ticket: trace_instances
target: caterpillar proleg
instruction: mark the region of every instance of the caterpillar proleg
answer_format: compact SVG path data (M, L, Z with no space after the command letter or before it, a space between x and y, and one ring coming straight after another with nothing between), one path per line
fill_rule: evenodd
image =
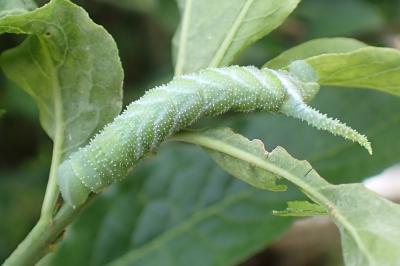
M281 70L277 71L265 68L259 69L251 66L245 67L234 66L221 68L209 68L196 73L177 77L167 84L151 89L140 99L130 104L122 114L116 117L114 121L108 125L83 148L73 154L61 164L58 170L59 185L64 201L73 206L78 206L85 202L91 192L98 193L111 183L125 177L128 170L134 166L137 162L169 136L184 128L189 126L202 116L223 114L228 111L248 112L257 110L271 112L278 112L304 120L317 128L326 130L359 143L371 152L371 147L366 137L336 120L331 119L306 105L315 95L319 89L316 77L311 67L302 62L294 62L289 68L289 72Z

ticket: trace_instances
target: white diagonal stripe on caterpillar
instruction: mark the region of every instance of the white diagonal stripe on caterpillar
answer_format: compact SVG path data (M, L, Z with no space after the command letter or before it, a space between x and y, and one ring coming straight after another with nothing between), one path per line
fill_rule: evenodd
M82 204L86 199L90 191L99 192L110 183L124 177L129 169L136 165L138 161L172 134L189 126L203 116L208 115L217 115L230 111L248 112L255 110L278 112L304 120L315 127L326 130L357 142L370 150L366 138L354 130L341 123L319 113L304 103L313 97L319 88L316 80L304 81L286 71L277 71L264 68L260 70L254 67L245 67L234 66L222 68L209 68L196 73L174 78L170 83L156 87L128 106L125 111L102 131L94 137L88 146L72 154L69 160L63 162L58 171L61 192L66 202L74 206Z

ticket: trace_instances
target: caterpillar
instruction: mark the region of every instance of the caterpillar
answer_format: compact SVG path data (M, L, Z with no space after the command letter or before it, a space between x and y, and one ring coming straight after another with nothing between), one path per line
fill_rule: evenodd
M177 77L167 84L159 86L148 91L138 100L130 104L123 113L118 116L85 146L73 154L58 167L58 180L61 193L65 202L75 207L84 203L91 192L98 193L111 183L125 177L129 169L133 168L147 153L155 148L169 136L184 128L189 126L201 117L209 115L218 115L228 111L247 112L258 110L272 112L279 112L305 121L316 128L326 130L361 144L371 153L371 147L366 137L337 120L329 118L305 104L312 99L319 90L316 76L312 68L303 61L296 61L289 66L289 71L264 68L260 69L250 66L245 67L233 66L221 68L209 68L196 73Z

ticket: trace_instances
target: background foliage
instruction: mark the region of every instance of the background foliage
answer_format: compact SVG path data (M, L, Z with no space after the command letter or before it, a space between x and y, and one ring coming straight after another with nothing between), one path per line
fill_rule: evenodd
M292 218L271 216L271 209L283 209L287 200L302 198L294 189L282 194L259 191L231 178L220 170L204 153L195 147L169 143L167 148L161 148L155 160L145 162L123 184L112 187L82 216L66 236L66 240L57 254L46 260L61 265L97 265L109 262L129 250L133 259L154 266L159 261L173 265L181 264L211 265L241 262L279 237L291 224ZM268 151L277 145L285 147L294 157L308 159L321 175L336 183L358 181L377 173L400 160L397 132L400 128L399 99L373 91L332 89L324 89L313 104L321 110L348 123L368 135L375 148L373 158L357 146L308 127L300 122L277 116L261 114L226 116L218 121L211 119L201 121L199 125L227 125L250 138L261 138L268 146ZM0 83L0 109L7 110L0 122L0 259L4 259L26 234L38 218L50 162L51 143L40 127L36 108L32 100L2 75ZM178 9L172 0L147 0L100 1L75 1L85 8L97 23L103 25L114 37L118 45L125 72L124 102L129 102L141 95L145 89L171 78L173 74L171 40L179 19ZM239 64L255 64L259 66L282 51L304 41L318 37L351 36L375 46L398 46L400 26L400 6L398 1L346 0L337 1L305 0L283 25L266 38L256 43L235 61ZM0 47L4 50L22 41L19 37L4 34L1 38Z

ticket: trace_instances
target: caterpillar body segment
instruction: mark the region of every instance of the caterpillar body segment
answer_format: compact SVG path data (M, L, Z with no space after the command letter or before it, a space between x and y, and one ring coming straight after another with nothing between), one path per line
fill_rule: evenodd
M184 128L189 126L201 117L208 115L218 115L228 111L247 112L258 110L272 112L279 112L305 120L317 128L328 130L334 133L365 144L363 136L337 121L321 115L314 122L304 102L310 100L317 92L319 88L314 76L309 73L313 69L307 69L299 72L299 66L295 67L294 75L285 71L276 71L265 68L261 70L251 66L247 67L232 66L223 68L211 68L203 70L197 73L176 77L169 83L150 90L138 100L130 104L122 114L118 116L97 135L92 140L88 145L71 155L69 159L63 162L58 169L59 184L62 195L65 201L72 206L78 206L84 203L91 192L98 193L111 183L125 177L129 169L133 167L137 162L169 136ZM303 65L302 68L311 68Z

